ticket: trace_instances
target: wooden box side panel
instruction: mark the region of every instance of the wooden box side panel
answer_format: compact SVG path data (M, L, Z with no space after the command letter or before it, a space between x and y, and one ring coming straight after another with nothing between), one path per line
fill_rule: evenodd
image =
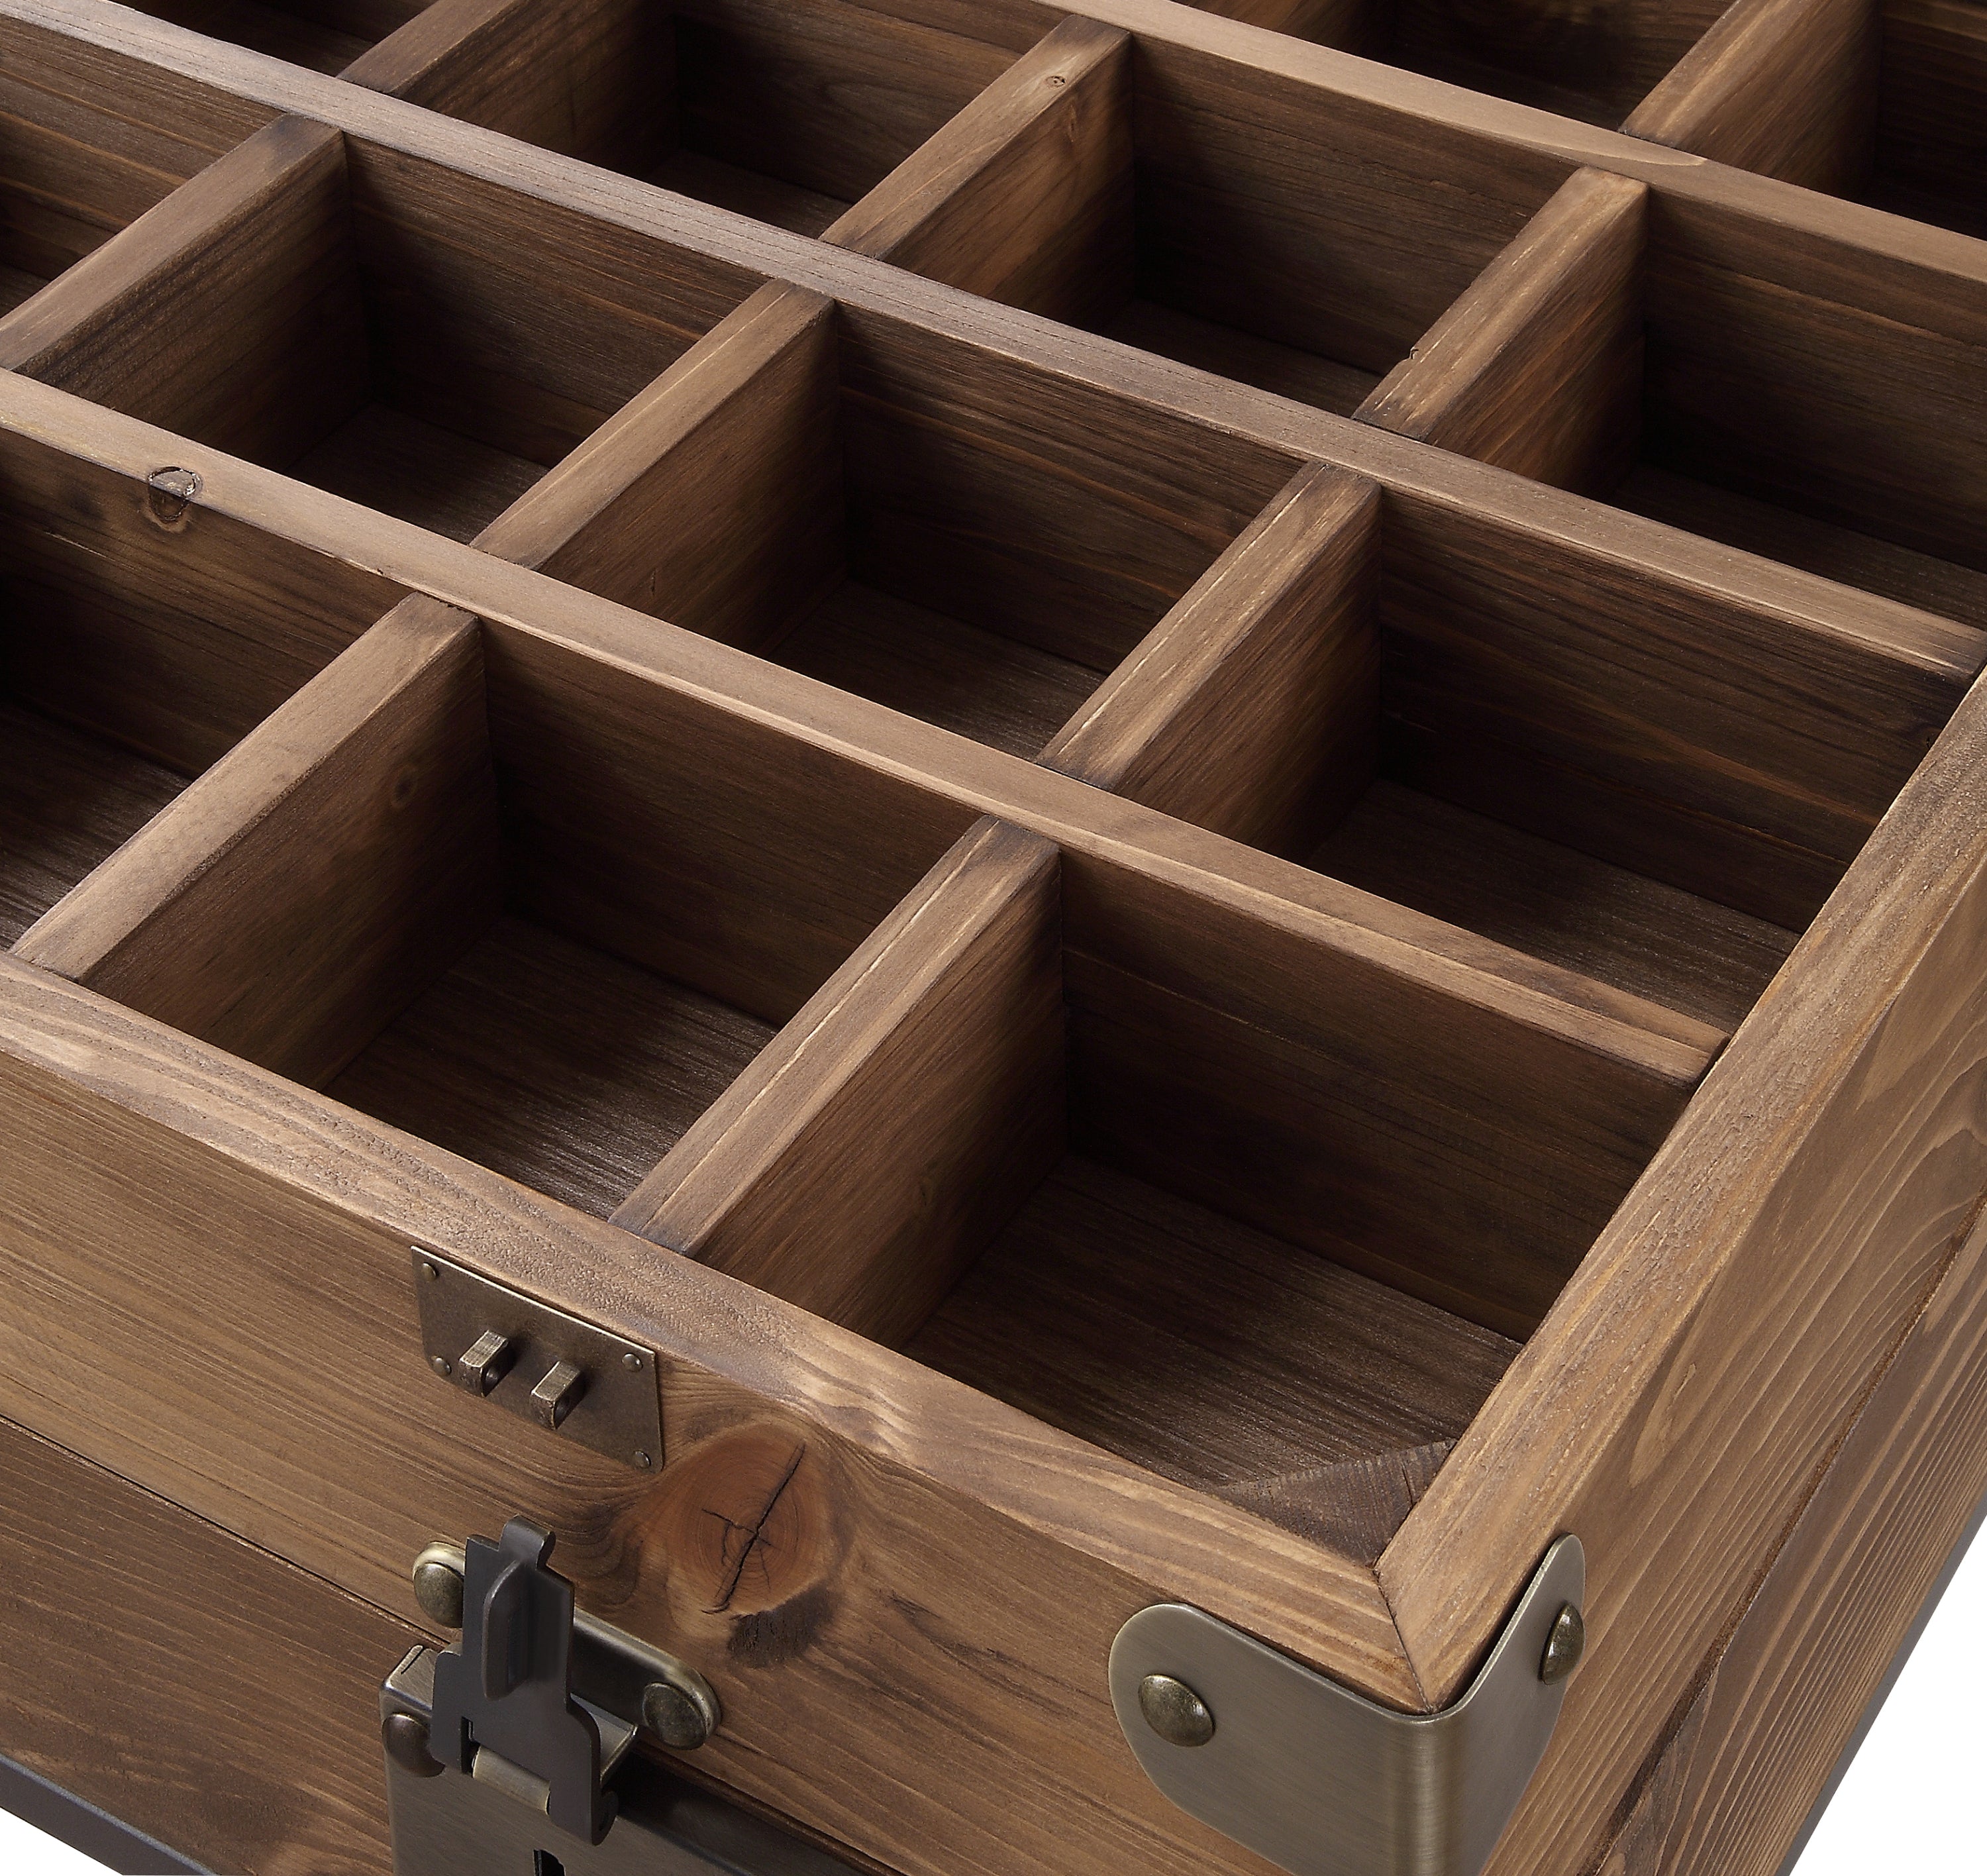
M377 1683L421 1635L412 1627L8 1421L0 1424L0 1562L6 1582L0 1650L0 1750L51 1782L218 1872L307 1868L325 1876L374 1876L390 1862L376 1700Z

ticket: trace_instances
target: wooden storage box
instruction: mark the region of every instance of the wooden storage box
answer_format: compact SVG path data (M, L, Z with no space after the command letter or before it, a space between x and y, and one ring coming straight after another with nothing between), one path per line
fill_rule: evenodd
M1739 0L1730 9L1297 0L1097 0L1078 17L1033 0L0 0L0 1753L218 1871L376 1872L390 1867L377 1692L411 1645L444 1640L409 1581L422 1547L535 1519L586 1611L682 1658L722 1702L716 1735L672 1764L860 1867L918 1876L1269 1871L1161 1791L1113 1712L1106 1662L1128 1618L1182 1603L1399 1715L1450 1709L1557 1538L1584 1547L1585 1656L1488 1867L1505 1876L1773 1876L1987 1484L1987 714L1969 688L1987 651L1987 12L1972 0ZM660 1440L537 1426L430 1372L420 1257L473 1270L652 1355Z

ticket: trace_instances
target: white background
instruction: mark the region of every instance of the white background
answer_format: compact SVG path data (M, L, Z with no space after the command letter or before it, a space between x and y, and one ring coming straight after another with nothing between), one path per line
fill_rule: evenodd
M1987 1763L1987 1720L1982 1718L1979 1690L1987 1685L1987 1541L1974 1543L1796 1866L1794 1876L1867 1876L1887 1869L1959 1873L1986 1868L1978 1800L1979 1782ZM5 1876L102 1876L103 1867L0 1813L0 1871Z

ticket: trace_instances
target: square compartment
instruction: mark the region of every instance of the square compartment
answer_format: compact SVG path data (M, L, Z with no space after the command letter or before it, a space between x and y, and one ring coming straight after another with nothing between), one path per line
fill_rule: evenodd
M144 519L144 486L89 471L96 486L59 531L49 528L39 509L23 513L0 502L0 555L7 614L0 636L0 947L12 948L31 926L362 632L395 589L292 545L214 518L189 535L168 535ZM245 580L239 567L252 556L258 576Z
M427 0L409 5L406 0L134 0L140 10L165 21L328 75L337 75L376 43L423 10Z
M140 106L110 91L86 106L64 106L42 89L17 83L7 86L5 117L0 125L0 315L9 312L163 199L174 187L214 160L213 154L145 122Z
M695 421L659 460L641 520L609 519L627 535L594 558L646 569L612 595L843 690L1011 753L1033 757L1221 553L1287 477L1290 458L1076 383L869 315L818 302L765 313L790 321L771 356L757 329L734 328L712 344L736 348L737 374L708 419L702 401L729 368L725 354L708 351L657 389L656 413L676 390Z

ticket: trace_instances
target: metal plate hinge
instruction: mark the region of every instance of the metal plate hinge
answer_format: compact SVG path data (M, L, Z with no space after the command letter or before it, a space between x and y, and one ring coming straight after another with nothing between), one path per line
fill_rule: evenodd
M660 1381L653 1351L467 1268L441 1253L416 1247L411 1264L425 1359L436 1376L476 1398L487 1399L554 1433L644 1470L660 1466L663 1455Z
M1441 1713L1412 1716L1381 1707L1199 1610L1177 1604L1147 1608L1127 1621L1111 1649L1108 1681L1117 1717L1135 1755L1158 1787L1179 1807L1296 1876L1478 1876L1544 1752L1584 1645L1584 1557L1577 1537L1567 1534L1551 1544L1467 1691Z
M611 1840L621 1802L616 1781L640 1737L681 1750L703 1745L722 1721L716 1695L700 1675L676 1658L576 1610L571 1584L546 1566L555 1540L543 1527L513 1518L497 1541L473 1537L464 1547L431 1544L415 1561L416 1596L433 1620L463 1630L459 1644L442 1652L417 1647L394 1669L381 1691L383 1739L389 1764L397 1870L428 1876L457 1867L436 1848L437 1832L449 1842L448 1857L556 1841L559 1848L533 1851L538 1868L619 1868L620 1860L579 1864L580 1852ZM468 1861L467 1870L512 1867L514 1857L501 1864Z

